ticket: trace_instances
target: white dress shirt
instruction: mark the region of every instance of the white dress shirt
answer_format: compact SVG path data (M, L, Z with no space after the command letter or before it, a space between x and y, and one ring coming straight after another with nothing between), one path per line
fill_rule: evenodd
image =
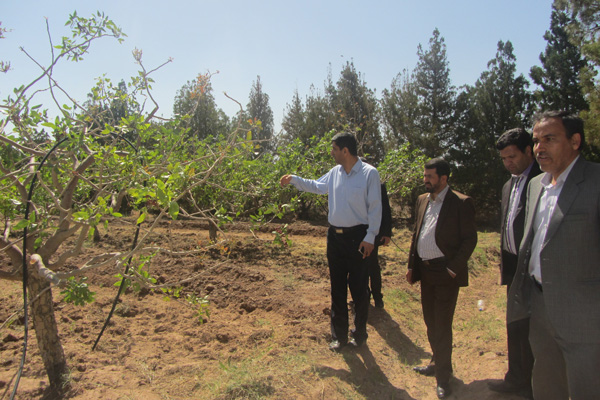
M433 199L430 192L428 196L428 204L424 216L417 244L417 253L422 260L429 260L445 256L444 255L437 245L435 238L435 231L441 208L442 208L443 202L449 189L448 185Z
M504 243L505 247L504 249L510 253L516 255L518 251L519 243L515 243L515 240L513 226L519 203L521 197L529 174L533 165L533 161L526 170L519 175L512 175L512 179L516 180L516 184L512 185L506 219Z

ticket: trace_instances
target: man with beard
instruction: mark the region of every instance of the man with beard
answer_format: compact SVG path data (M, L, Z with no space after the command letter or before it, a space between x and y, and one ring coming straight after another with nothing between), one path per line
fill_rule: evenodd
M381 188L379 173L373 166L363 162L357 155L357 141L353 134L342 132L333 136L331 154L337 165L317 180L306 179L293 175L284 175L280 180L281 187L291 184L300 190L318 194L328 194L329 213L328 218L330 225L327 235L327 256L330 274L331 292L331 327L332 341L329 346L332 351L340 351L348 344L357 347L366 342L368 336L366 328L369 304L369 287L368 258L373 256L375 238L378 233L382 217ZM349 287L355 308L354 328L350 341L348 337L349 325L347 295Z
M468 286L468 270L467 263L477 243L477 233L475 223L475 208L471 198L449 188L450 165L443 159L437 158L426 162L424 170L424 181L426 192L417 199L415 210L416 220L408 263L407 281L411 284L421 280L421 300L423 315L427 329L427 334L433 355L429 365L413 368L417 372L426 376L435 376L437 383L436 393L439 399L448 398L451 393L449 381L452 375L452 324L460 286Z

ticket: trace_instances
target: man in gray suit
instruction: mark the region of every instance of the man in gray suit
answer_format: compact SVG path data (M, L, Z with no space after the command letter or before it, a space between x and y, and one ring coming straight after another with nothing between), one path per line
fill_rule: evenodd
M524 237L520 245L517 270L509 296L508 307L508 322L530 317L530 341L535 360L533 371L533 393L535 399L569 399L576 400L600 398L600 165L586 161L579 153L584 142L583 120L566 112L550 111L536 117L533 130L534 153L543 173L532 179L528 187Z

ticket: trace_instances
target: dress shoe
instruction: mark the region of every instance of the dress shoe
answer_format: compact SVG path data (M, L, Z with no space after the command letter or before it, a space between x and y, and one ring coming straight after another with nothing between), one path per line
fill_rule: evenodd
M348 345L352 346L353 348L357 348L361 347L365 342L366 344L366 340L357 340L353 338L352 338L348 341Z
M414 371L422 375L427 376L434 376L435 374L435 368L432 364L425 366L418 366L413 368Z
M449 398L452 392L449 383L441 384L438 383L436 390L437 397L440 399L444 399Z
M331 351L338 352L339 352L345 347L346 343L343 343L338 340L334 340L329 344L329 348Z

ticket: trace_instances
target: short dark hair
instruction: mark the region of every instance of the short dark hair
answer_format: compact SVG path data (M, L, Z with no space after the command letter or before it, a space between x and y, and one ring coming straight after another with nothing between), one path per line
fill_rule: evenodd
M347 148L349 152L352 156L357 156L357 141L354 135L348 132L340 132L335 135L332 140L340 149Z
M533 150L533 141L530 133L528 133L525 129L521 128L513 128L503 133L498 140L496 144L496 150L502 150L509 146L514 145L522 152L525 153L525 151L528 146Z
M555 118L560 119L565 129L567 138L571 138L576 133L580 133L581 141L578 151L583 149L585 143L584 128L584 123L582 119L576 115L564 110L551 110L535 114L533 120L533 127L538 123L548 119Z
M450 178L450 165L447 161L442 158L434 158L425 163L425 169L436 169L436 174L440 177L444 175Z

